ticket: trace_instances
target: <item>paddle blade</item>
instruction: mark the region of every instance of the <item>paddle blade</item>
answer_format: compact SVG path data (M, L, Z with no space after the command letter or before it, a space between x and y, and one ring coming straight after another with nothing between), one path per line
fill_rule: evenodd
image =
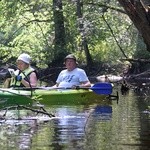
M92 90L97 94L101 94L110 95L112 92L112 84L111 83L107 83L103 82L105 83L97 83L92 86L91 89Z

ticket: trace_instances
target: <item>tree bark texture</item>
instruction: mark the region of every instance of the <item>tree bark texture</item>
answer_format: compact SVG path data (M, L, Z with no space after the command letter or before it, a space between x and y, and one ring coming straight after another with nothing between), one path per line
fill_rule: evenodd
M78 22L79 30L82 40L82 44L81 44L84 49L85 55L86 55L86 59L88 68L89 68L93 65L93 61L90 54L88 46L88 44L85 31L84 30L83 14L83 13L82 9L83 11L83 4L82 0L77 0L77 16L79 21Z
M149 1L139 0L118 0L118 1L122 6L125 10L127 14L135 26L138 30L139 32L142 36L145 43L147 47L147 49L150 53L150 6L149 8L150 4L150 1L148 0Z
M55 47L54 56L56 56L55 58L56 60L61 57L62 59L63 61L63 59L66 55L67 53L65 47L66 47L65 34L64 20L62 6L62 0L53 0L53 12L54 16L55 32L55 42L54 40Z

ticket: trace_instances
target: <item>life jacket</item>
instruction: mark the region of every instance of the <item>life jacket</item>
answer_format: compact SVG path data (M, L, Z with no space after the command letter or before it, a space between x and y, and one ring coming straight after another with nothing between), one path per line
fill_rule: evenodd
M34 71L36 70L31 67L28 67L27 69L23 71L18 70L14 71L17 72L16 75L17 76L18 75L22 77L22 79L27 80L25 81L30 82L30 78L29 77L32 72L36 72ZM16 77L13 77L11 78L10 87L26 87L20 82L22 81L18 81L14 78Z

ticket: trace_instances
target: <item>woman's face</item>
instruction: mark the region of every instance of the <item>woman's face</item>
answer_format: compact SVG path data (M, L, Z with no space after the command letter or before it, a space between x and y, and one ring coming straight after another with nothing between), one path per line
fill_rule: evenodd
M23 71L29 67L29 64L26 63L20 60L18 60L17 63L18 70L19 68L22 72Z

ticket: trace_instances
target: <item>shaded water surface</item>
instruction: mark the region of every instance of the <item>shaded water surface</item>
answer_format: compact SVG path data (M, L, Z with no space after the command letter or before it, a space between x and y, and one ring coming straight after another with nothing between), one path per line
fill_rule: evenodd
M119 102L113 101L111 105L107 105L95 104L88 106L53 106L50 108L46 108L47 111L55 115L57 117L49 118L46 116L40 115L36 116L32 116L25 111L12 111L7 114L7 120L0 120L0 149L5 150L21 150L25 149L38 150L91 150L146 150L150 149L150 112L148 109L148 104L150 107L150 99L148 94L135 94L132 90L128 94L124 95L120 95ZM18 121L15 117L19 115L24 116L24 119Z

